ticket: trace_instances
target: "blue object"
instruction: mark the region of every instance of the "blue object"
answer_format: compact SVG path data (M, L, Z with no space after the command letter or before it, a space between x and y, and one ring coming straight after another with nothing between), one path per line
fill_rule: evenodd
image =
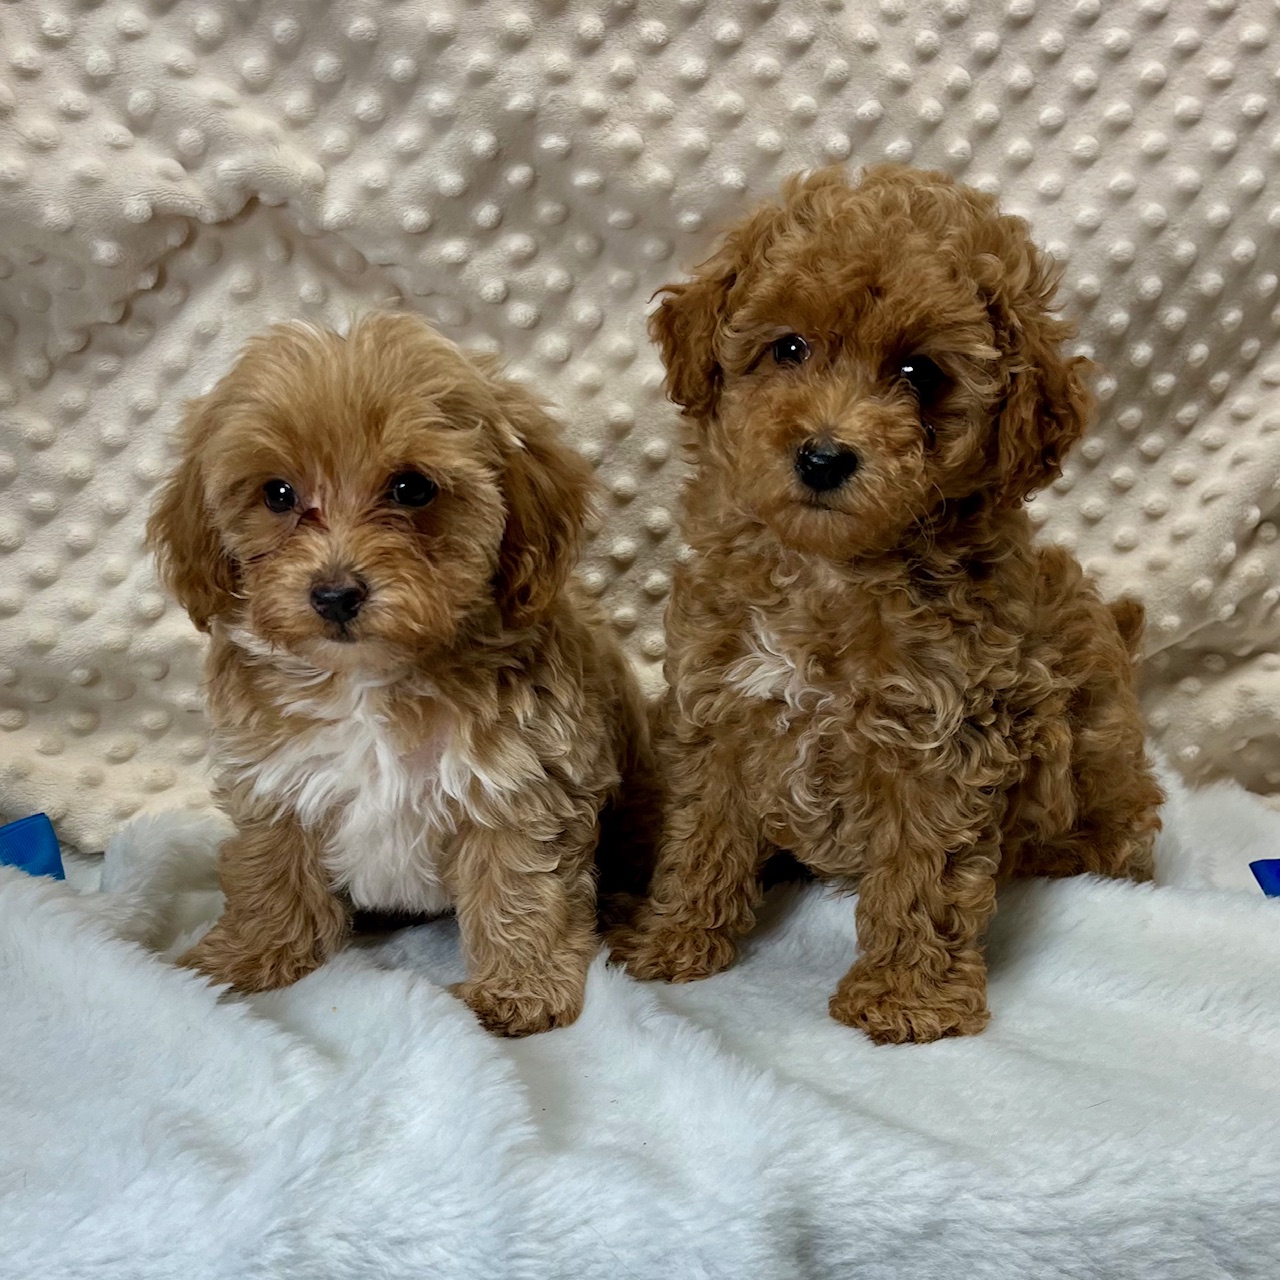
M58 880L65 880L59 846L54 829L46 814L38 813L4 826L0 826L0 864L14 866L36 876L48 876Z
M1280 859L1268 859L1251 862L1249 865L1264 894L1269 897L1280 897Z

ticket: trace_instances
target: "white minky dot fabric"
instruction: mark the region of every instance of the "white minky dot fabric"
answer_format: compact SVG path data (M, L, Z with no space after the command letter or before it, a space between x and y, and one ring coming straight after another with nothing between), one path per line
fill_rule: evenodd
M30 0L0 5L0 814L48 810L66 842L98 849L122 819L149 809L207 805L199 638L158 589L139 540L182 401L210 386L251 331L286 317L339 322L353 309L390 301L422 310L458 340L495 347L554 401L603 480L606 510L582 571L647 676L659 672L679 470L675 425L643 327L650 293L707 252L718 228L801 166L890 158L943 168L1000 196L1066 264L1065 309L1080 322L1082 346L1104 364L1099 425L1034 511L1047 536L1072 546L1109 592L1136 591L1150 609L1147 706L1155 741L1193 779L1228 773L1261 793L1280 789L1279 547L1280 414L1276 251L1280 217L1277 5L1263 0L919 0L428 1L211 0L207 3Z

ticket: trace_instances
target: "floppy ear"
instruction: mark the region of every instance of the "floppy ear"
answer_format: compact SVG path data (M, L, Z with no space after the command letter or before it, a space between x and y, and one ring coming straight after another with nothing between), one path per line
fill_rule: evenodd
M495 582L497 600L509 627L523 627L537 621L549 611L575 564L594 489L594 475L588 462L563 440L559 428L533 396L513 381L497 387L499 401L515 440L506 455L503 487L507 513Z
M700 421L714 416L722 380L722 371L716 356L715 343L717 329L725 314L728 295L738 275L729 264L729 255L723 250L699 269L699 274L688 282L666 285L657 291L664 299L648 321L650 338L659 348L665 368L665 390L670 399L680 406L683 415Z
M833 194L848 190L847 178L837 165L821 169L794 175L783 184L780 204L764 204L728 231L716 252L696 268L690 281L662 286L655 295L663 299L649 321L650 338L660 349L666 372L665 390L687 417L702 421L714 417L724 376L716 351L720 328L730 318L730 299L740 278L752 264L765 261L772 243L791 219L809 227L821 222Z
M1003 344L1010 360L1009 384L997 418L995 447L996 501L1001 506L1016 506L1059 476L1063 459L1088 426L1094 399L1085 381L1093 365L1085 357L1067 357L1061 347L1074 333L1074 327L1050 312L1059 273L1027 239L1024 257L1010 275L1020 286L998 307L1003 313Z
M649 320L650 339L659 347L666 371L665 388L669 397L681 407L683 415L701 421L714 417L724 376L716 351L720 328L729 319L731 294L745 268L764 257L785 210L767 204L727 233L717 252L697 267L691 280L661 287L655 295L664 298ZM784 186L784 197L790 202L807 189L805 184L793 181Z
M208 632L211 619L233 607L236 584L235 566L225 552L207 508L200 455L213 429L212 411L204 400L190 403L181 433L181 458L179 466L161 490L146 527L146 543L156 556L160 579L181 604L199 630Z

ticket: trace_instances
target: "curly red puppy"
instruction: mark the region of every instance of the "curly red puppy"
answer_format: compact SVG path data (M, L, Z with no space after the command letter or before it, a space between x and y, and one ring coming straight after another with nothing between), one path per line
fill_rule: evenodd
M1133 677L1143 611L1131 600L1107 606L1068 551L1035 545L1024 499L1051 481L1090 417L1084 360L1062 354L1069 326L1050 312L1057 276L1019 219L1001 215L993 199L936 174L883 165L852 185L836 170L790 180L779 205L760 208L732 231L689 282L668 286L650 327L666 362L668 392L692 422L693 473L683 495L683 535L693 554L677 568L667 618L669 696L664 709L665 830L651 902L614 948L635 976L687 982L726 968L760 901L760 867L773 850L787 850L821 877L858 877L858 956L830 1002L831 1015L884 1043L980 1032L989 1020L982 942L1004 876L1083 874L1150 879L1160 793L1147 760Z
M246 991L285 986L319 966L344 940L352 908L418 913L457 908L469 976L459 991L489 1029L516 1036L571 1022L581 1009L587 966L597 946L595 852L601 817L626 827L624 781L644 779L648 737L643 704L629 668L598 616L569 578L589 506L592 476L535 398L482 357L467 355L411 315L378 314L357 322L349 334L286 324L251 342L228 375L187 412L180 466L161 494L148 529L164 578L197 626L211 634L206 685L219 769L218 796L238 829L219 855L226 912L182 962Z

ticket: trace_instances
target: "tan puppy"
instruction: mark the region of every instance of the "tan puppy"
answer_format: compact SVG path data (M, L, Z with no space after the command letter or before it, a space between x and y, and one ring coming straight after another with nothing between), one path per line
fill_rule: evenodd
M858 957L829 1004L834 1017L887 1043L979 1032L989 1020L982 943L1000 878L1020 874L1150 877L1160 794L1145 756L1133 672L1143 610L1130 600L1108 607L1065 549L1035 546L1023 500L1053 479L1091 412L1081 361L1061 352L1070 328L1050 313L1056 275L1017 219L1000 215L993 199L937 175L885 165L852 185L836 170L790 181L779 204L761 208L736 227L690 282L669 286L650 327L666 361L668 391L690 420L695 471L684 493L683 533L693 556L677 568L667 619L666 828L651 906L615 949L636 976L686 982L730 965L737 938L752 926L763 859L783 848L824 878L859 877Z
M197 626L211 634L206 682L219 766L218 796L238 832L220 851L226 914L181 962L247 991L287 985L317 967L344 940L352 908L435 913L456 907L470 975L459 991L489 1029L517 1036L574 1021L582 1006L586 968L597 946L594 854L600 820L620 817L620 786L643 777L648 748L642 703L629 668L600 621L569 580L590 498L591 472L533 397L484 358L465 355L417 318L382 313L359 321L348 336L298 325L281 326L250 342L231 372L187 413L179 468L161 494L148 529L164 578ZM605 855L625 852L606 840Z

